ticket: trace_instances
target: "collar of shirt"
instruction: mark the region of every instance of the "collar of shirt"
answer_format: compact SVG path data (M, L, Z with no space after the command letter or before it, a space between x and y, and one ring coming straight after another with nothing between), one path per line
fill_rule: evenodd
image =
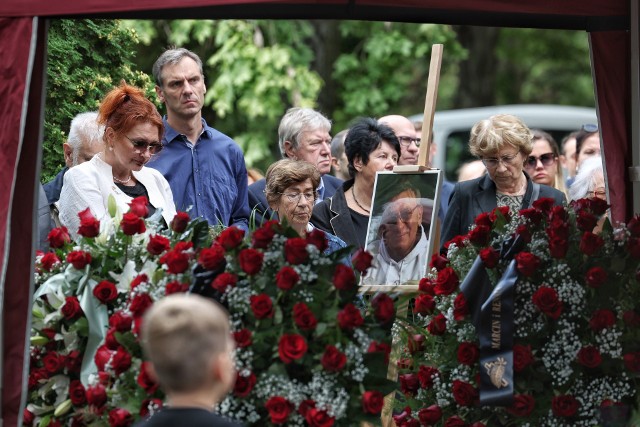
M318 198L316 199L315 204L317 204L323 201L324 199L325 188L324 183L322 178L321 177L319 185L317 189L318 194Z
M169 124L167 120L166 114L163 118L165 129L163 140L164 144L168 144L178 139L188 144L193 145L189 140L176 130ZM202 130L199 136L206 132L209 138L213 138L213 136L209 130L206 121L201 117L202 126Z

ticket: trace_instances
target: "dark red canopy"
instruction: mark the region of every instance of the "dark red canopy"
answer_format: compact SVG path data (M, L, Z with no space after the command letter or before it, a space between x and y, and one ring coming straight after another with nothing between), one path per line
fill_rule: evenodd
M30 314L33 258L32 239L35 225L34 202L41 157L46 41L46 17L199 18L271 18L348 19L423 22L469 25L587 30L590 34L593 73L613 220L626 220L633 214L634 198L629 168L640 164L640 155L637 151L639 87L638 68L638 0L528 0L524 2L509 0L305 0L280 1L260 0L139 0L135 2L115 2L111 0L3 0L0 4L0 94L3 101L0 106L0 254L2 265L0 291L2 356L0 360L2 419L6 426L15 426L23 403L25 386L23 372Z

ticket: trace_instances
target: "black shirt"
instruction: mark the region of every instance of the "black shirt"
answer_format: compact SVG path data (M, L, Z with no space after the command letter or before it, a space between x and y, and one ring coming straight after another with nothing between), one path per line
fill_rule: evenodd
M134 427L242 427L242 425L228 420L207 410L199 408L170 408L166 407L151 416L147 419L136 424Z

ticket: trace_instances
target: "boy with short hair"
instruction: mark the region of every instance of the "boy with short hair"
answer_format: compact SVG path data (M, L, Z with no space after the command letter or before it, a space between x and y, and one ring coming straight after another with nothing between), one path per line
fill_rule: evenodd
M235 379L235 371L232 353L233 345L230 333L228 316L221 306L213 301L194 294L173 294L155 303L144 316L141 334L141 341L144 352L151 363L154 374L166 394L166 406L147 420L138 424L138 427L238 427L239 425L214 414L213 409L232 387Z

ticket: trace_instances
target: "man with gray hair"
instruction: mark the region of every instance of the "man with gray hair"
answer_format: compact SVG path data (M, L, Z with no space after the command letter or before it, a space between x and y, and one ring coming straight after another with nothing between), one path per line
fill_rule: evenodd
M329 133L331 129L331 122L319 112L310 108L301 108L295 107L289 109L281 120L278 130L279 146L282 157L309 162L315 166L322 176L318 189L317 203L333 195L342 184L342 180L329 175L332 163L331 152L331 137ZM249 207L255 210L255 221L258 226L266 219L277 219L277 215L270 209L264 193L266 181L262 179L249 186Z
M184 48L175 48L164 51L152 66L158 99L166 106L166 115L163 119L165 130L162 142L164 149L149 162L148 166L159 170L169 182L177 210L188 211L192 217L203 217L211 225L237 226L244 230L248 229L249 209L247 203L247 171L242 150L230 137L209 126L202 116L206 88L201 59L194 53Z
M59 200L61 191L63 184L63 177L67 170L72 167L90 160L97 153L103 150L104 146L103 136L104 132L104 127L97 124L97 112L93 111L77 114L71 122L68 139L63 145L63 149L66 166L58 173L54 179L44 184L44 190L49 204L51 205Z

